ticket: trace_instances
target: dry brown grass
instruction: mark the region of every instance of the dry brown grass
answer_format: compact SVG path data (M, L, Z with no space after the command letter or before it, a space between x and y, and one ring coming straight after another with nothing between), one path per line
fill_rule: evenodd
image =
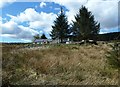
M82 45L83 46L76 45L72 45L48 46L42 48L34 49L28 49L30 48L24 49L26 48L18 49L14 46L8 47L10 46L4 46L3 49L3 57L2 55L3 64L2 62L3 68L3 83L9 82L11 84L25 84L30 85L28 84L36 85L40 85L49 84L54 85L58 84L71 85L101 85L99 84L106 85L114 85L118 84L118 70L110 67L109 66L107 61L106 58L107 51L109 51L112 49L106 44L100 44L98 45L86 45L88 46Z

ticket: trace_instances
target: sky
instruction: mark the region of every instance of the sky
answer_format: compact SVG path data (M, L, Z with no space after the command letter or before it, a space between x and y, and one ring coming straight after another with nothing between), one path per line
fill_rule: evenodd
M78 12L78 11L81 7L83 5L87 7L89 11L91 11L94 16L96 21L100 22L101 25L100 34L112 32L118 32L118 0L76 0L78 1L66 0L62 1L62 0L23 0L5 0L7 1L1 0L0 5L0 33L0 42L30 42L33 40L33 36L37 34L43 35L42 34L44 33L49 39L51 38L49 35L52 29L52 27L53 23L57 16L60 12L60 7L62 6L65 13L68 19L69 25L73 21L75 20L74 17Z

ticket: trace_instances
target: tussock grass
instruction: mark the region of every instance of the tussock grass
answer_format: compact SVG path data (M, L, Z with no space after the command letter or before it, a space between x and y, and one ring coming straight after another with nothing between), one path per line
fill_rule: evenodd
M3 62L2 64L3 68L3 83L9 82L11 84L25 84L30 85L28 84L35 85L47 85L45 84L54 85L58 84L63 85L61 84L68 85L117 85L118 83L118 70L113 68L109 67L106 57L106 53L111 50L110 46L106 44L100 44L98 45L72 45L48 45L44 46L41 48L34 49L33 47L32 49L26 48L28 49L24 48L18 49L18 46L14 46L8 47L10 46L4 46L3 49L3 54L2 58Z

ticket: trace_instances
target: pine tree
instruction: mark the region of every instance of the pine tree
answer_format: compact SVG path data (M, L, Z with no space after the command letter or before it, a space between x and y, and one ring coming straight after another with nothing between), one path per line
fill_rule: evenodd
M73 21L73 29L72 27L73 34L74 36L75 31L77 33L79 39L81 38L85 40L88 40L92 38L94 40L96 40L97 34L99 33L100 27L100 23L99 23L94 20L94 17L90 11L89 12L85 6L81 6L83 7L80 9L79 8L79 12L75 17L75 21ZM76 31L77 30L77 32Z
M38 33L37 35L33 36L35 39L40 39L40 37Z
M81 37L80 30L77 26L77 22L73 22L73 24L71 30L73 38L73 41L79 41Z
M59 14L58 16L54 22L54 26L53 24L52 29L50 36L53 38L51 39L59 39L61 43L62 43L64 39L66 39L69 33L69 28L68 30L69 26L68 23L67 18L64 13L62 7L61 8L60 16Z
M41 39L46 39L48 38L44 35L46 34L42 34Z
M33 36L33 41L37 40L35 39L40 39L40 37L38 33L37 35Z

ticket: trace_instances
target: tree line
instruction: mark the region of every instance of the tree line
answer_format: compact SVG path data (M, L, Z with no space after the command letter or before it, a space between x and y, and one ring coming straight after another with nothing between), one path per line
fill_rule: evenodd
M61 43L65 42L63 41L65 40L69 37L71 36L71 39L74 41L78 41L82 40L89 41L90 37L91 38L95 41L96 41L97 36L100 30L100 23L99 23L96 21L95 20L94 15L89 11L88 10L85 6L82 6L79 10L79 11L75 16L75 21L71 21L73 22L71 26L68 23L67 17L66 16L64 12L63 13L63 9L61 6L61 11L59 15L57 17L55 21L54 19L54 25L52 25L52 30L50 35L54 41L54 39L56 39L60 40Z
M34 38L33 41L35 41L37 39L47 39L47 38L44 33L40 36L39 34L38 34L32 37Z

